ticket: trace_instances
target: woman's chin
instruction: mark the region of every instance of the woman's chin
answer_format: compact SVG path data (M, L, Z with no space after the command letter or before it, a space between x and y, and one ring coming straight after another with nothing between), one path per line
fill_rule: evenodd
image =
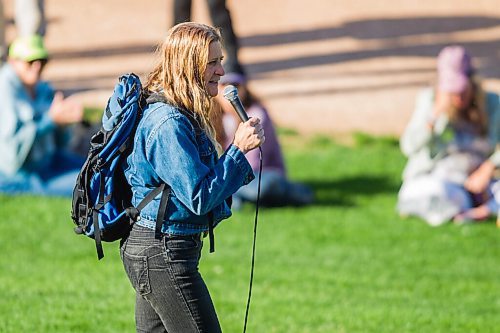
M209 82L207 86L207 90L208 94L212 97L214 97L218 95L218 85L217 83L213 83Z

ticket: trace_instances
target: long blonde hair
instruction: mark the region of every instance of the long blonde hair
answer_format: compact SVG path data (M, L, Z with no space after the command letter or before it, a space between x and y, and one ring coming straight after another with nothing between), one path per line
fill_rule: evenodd
M215 139L215 130L211 120L214 118L214 109L204 81L204 74L208 63L209 45L213 42L221 42L220 32L216 29L207 25L191 22L177 24L169 30L165 39L158 49L158 63L148 77L144 88L149 93L163 93L170 104L188 112L192 112L195 119L207 134L220 153L220 146Z

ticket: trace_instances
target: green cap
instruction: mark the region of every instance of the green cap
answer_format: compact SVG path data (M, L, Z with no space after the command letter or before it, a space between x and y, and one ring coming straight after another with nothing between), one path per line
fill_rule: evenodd
M37 60L48 59L48 52L44 45L43 38L39 35L32 35L16 38L12 43L9 49L9 57L29 62L32 61Z

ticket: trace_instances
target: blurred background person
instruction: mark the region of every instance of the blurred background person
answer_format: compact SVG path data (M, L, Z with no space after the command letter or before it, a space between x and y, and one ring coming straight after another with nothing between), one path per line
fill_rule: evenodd
M239 43L233 28L230 12L227 8L225 0L207 0L210 17L214 26L221 29L225 52L224 69L227 74L231 73L246 74L238 58ZM191 21L192 0L174 0L174 15L173 19L174 25L184 22Z
M0 191L10 193L30 193L50 195L71 195L78 172L84 161L83 158L63 149L69 138L61 126L80 122L83 117L83 106L73 98L64 98L61 92L56 92L48 82L40 79L49 57L40 34L16 38L10 46L7 61L0 70L0 111L2 120L0 126Z
M3 64L6 51L5 36L5 19L3 5L3 1L0 1L0 66Z
M401 138L400 145L403 153L409 158L403 173L403 183L399 192L397 207L401 215L417 215L432 225L440 225L452 219L459 222L485 219L498 212L499 186L493 172L500 164L500 152L496 150L500 137L500 110L499 95L484 91L479 81L474 75L471 57L462 46L449 46L440 51L437 61L437 87L424 89L418 96L415 110Z
M15 0L15 21L17 33L18 36L28 36L36 34L41 36L45 36L47 23L46 22L44 0ZM6 19L3 6L3 1L0 1L0 66L5 60L7 46L5 34L6 28Z
M301 183L293 182L287 177L285 163L274 125L267 110L248 88L245 76L241 74L232 73L222 76L219 82L219 95L215 98L222 111L218 131L218 140L225 149L229 146L232 142L240 121L232 106L221 94L225 86L231 84L238 88L238 94L249 117L259 118L266 134L266 140L262 146L263 162L262 171L260 204L264 206L283 206L287 205L300 206L311 204L314 200L314 193L309 187ZM233 196L233 208L239 208L243 202L249 202L256 203L258 187L258 177L260 161L259 152L257 149L247 153L246 156L257 178L247 185L240 188Z
M41 36L45 36L47 23L46 22L44 0L15 0L15 20L17 35L20 37L30 36L36 34Z

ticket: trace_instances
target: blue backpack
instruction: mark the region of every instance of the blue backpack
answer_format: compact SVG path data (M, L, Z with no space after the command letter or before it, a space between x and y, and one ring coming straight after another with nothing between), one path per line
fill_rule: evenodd
M165 183L151 190L145 198L135 207L131 205L132 192L124 174L125 160L132 150L136 129L147 103L156 102L160 100L146 100L139 77L132 73L120 77L108 102L102 118L102 128L91 138L89 151L85 163L81 169L74 188L72 202L72 220L76 224L75 232L95 239L98 258L102 259L104 254L101 242L112 242L127 237L134 222L138 220L140 211L162 192L156 223L156 235L160 236L160 230L166 210L167 201L171 190Z

